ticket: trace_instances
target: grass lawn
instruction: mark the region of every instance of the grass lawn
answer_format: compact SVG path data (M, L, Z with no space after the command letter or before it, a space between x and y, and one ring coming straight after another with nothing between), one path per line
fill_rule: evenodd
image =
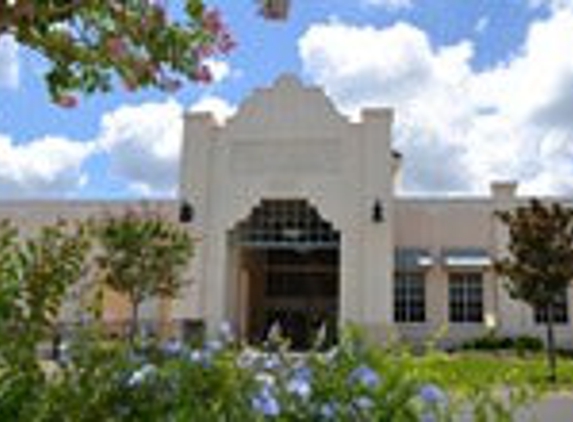
M551 384L547 379L547 365L545 355L541 353L522 357L510 354L477 352L462 352L450 354L436 352L423 357L415 358L419 360L415 371L429 380L461 390L498 385L530 385L540 392L571 389L573 385L573 357L562 357L558 359L557 378L557 383Z

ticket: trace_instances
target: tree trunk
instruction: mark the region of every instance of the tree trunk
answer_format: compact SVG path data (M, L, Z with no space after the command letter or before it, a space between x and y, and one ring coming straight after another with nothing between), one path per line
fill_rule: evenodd
M549 372L549 376L548 378L550 382L555 383L556 381L556 354L555 350L554 327L554 320L553 303L549 303L547 306L547 324L546 322L547 330L547 355Z
M132 297L131 303L132 301L131 317L129 333L129 343L133 346L139 331L139 311L140 301Z

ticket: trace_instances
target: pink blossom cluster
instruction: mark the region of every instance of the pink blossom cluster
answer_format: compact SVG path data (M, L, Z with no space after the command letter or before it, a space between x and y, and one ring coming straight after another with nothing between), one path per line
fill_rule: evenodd
M184 63L180 46L174 45L172 51L165 52L168 59L155 57L149 52L145 51L155 34L168 24L166 12L166 0L144 0L142 9L141 20L136 29L137 33L123 31L123 25L131 26L133 22L125 19L125 9L117 2L110 2L112 13L117 16L118 25L113 32L104 32L98 41L101 52L116 68L124 86L129 91L133 91L144 85L151 84L166 92L176 92L182 85L182 81L174 75L179 69L172 72L169 68L178 66L180 60ZM210 68L206 63L206 59L219 54L228 54L237 44L217 9L207 8L203 13L201 18L194 22L196 26L188 31L196 31L206 36L188 52L192 59L184 66L189 66L185 71L188 78L197 83L207 84L212 82L213 76ZM62 93L54 102L64 108L72 108L78 104L78 99L68 93Z

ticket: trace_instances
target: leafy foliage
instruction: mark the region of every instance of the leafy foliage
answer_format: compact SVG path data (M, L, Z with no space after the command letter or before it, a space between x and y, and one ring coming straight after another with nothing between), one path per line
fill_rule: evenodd
M126 276L126 289L142 289L137 297L172 294L178 289L177 277L189 258L191 242L186 232L157 214L146 210L104 219L93 231L63 223L42 229L37 236L21 239L16 229L7 222L0 226L0 421L52 421L149 421L164 420L187 421L349 421L417 421L421 420L452 421L461 414L472 413L476 421L509 420L517 407L529 398L527 390L515 382L515 371L505 372L484 362L454 362L446 355L435 353L416 358L399 347L382 348L367 342L352 329L343 334L337 347L324 351L318 335L315 349L306 354L291 353L278 334L267 341L268 349L258 350L242 347L226 324L217 334L194 346L172 339L165 343L112 341L102 336L97 327L75 332L56 361L42 361L35 353L36 346L53 324L69 287L83 275L94 232L110 249L100 248L99 259L108 281L123 286L115 272ZM161 274L171 281L148 283L145 276ZM167 258L173 270L168 267L156 257ZM530 366L521 372L530 374Z
M527 352L532 353L542 351L544 346L543 341L538 337L526 335L522 335L513 337L499 336L493 332L490 332L483 336L474 338L465 342L461 345L461 349L468 350L497 351L505 350L506 351L514 351L519 355L523 355Z
M508 246L509 256L496 263L496 268L498 272L508 277L507 287L512 297L523 300L532 305L544 306L555 301L557 296L565 290L573 278L573 210L563 207L557 203L546 205L537 200L532 200L528 206L518 207L514 212L503 212L498 215L507 226L509 230L510 241Z
M546 309L548 313L547 328L548 356L550 368L550 377L555 378L555 357L553 335L553 309L562 294L566 291L573 277L573 210L556 203L546 205L535 199L527 206L521 206L514 210L499 213L499 217L509 230L508 256L495 263L495 270L509 279L506 286L511 296L516 299L522 300L534 307Z
M63 222L42 228L36 236L21 238L16 227L4 220L0 225L0 420L19 420L18 415L25 421L25 410L21 405L23 400L29 400L38 395L45 380L36 357L36 349L39 343L49 335L57 318L68 289L81 278L86 267L86 255L90 247L90 239L86 229L81 225L73 227Z
M89 235L83 224L75 227L63 222L42 228L37 236L21 239L15 226L5 221L0 224L0 349L0 359L18 359L22 353L21 347L12 354L6 346L14 343L8 340L15 335L26 345L29 353L35 352L33 348L47 333L55 322L68 289L82 277L86 268L86 256L91 244Z
M217 10L205 8L202 0L187 0L174 4L184 4L184 8L171 13L162 0L88 0L80 1L58 0L0 0L0 34L12 34L19 43L37 51L51 63L51 68L45 77L52 99L64 107L73 107L77 102L74 92L88 93L111 91L116 78L129 90L154 86L165 91L173 91L180 87L182 79L208 83L212 77L204 60L214 55L227 53L234 47L235 43ZM173 20L172 16L177 14L185 16L185 20Z
M171 222L160 213L146 208L139 210L129 210L122 215L116 216L110 215L94 223L99 249L96 260L102 282L117 292L126 296L132 305L132 316L133 332L137 331L138 308L143 301L152 297L173 298L184 284L183 275L192 256L192 239L187 229L177 223Z
M283 347L273 351L242 348L225 332L194 348L175 340L162 344L149 344L144 348L134 349L122 343L107 344L96 339L78 341L73 345L70 360L58 369L33 400L22 401L22 408L31 416L29 421L149 421L164 420L187 421L359 421L453 421L461 413L474 415L476 421L507 421L526 396L521 388L499 384L500 378L487 378L487 384L463 376L463 365L454 366L439 355L416 358L396 348L383 349L369 344L354 335L344 335L339 346L324 353L293 354ZM448 391L443 382L453 376L455 387ZM462 395L456 395L461 383L472 387ZM509 397L501 396L497 387L511 393Z

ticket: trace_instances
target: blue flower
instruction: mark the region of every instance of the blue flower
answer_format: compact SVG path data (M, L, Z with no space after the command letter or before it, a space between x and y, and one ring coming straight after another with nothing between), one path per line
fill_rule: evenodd
M174 357L179 356L182 352L184 348L183 344L180 340L176 339L170 339L162 346L162 350L165 355L170 357Z
M381 381L379 376L377 372L365 365L361 365L353 371L351 373L349 376L349 382L361 384L365 387L374 389L378 387Z
M292 375L286 385L287 391L302 398L306 398L310 396L311 392L312 373L311 369L306 366L299 366L292 371Z
M215 352L215 353L220 351L223 350L224 346L223 342L221 340L216 339L208 341L205 347L206 350L211 352Z
M324 419L330 420L335 419L337 412L337 407L335 403L329 402L330 403L325 403L320 406L319 412L320 416Z
M156 373L157 369L153 364L148 363L132 374L127 383L130 387L134 387L140 385L146 381L149 377Z
M293 372L293 378L296 378L304 380L308 382L310 382L312 378L312 371L309 367L305 366L302 366L295 368Z
M419 395L420 397L425 403L433 405L447 404L447 397L443 390L434 384L427 384L420 388Z
M190 351L189 352L188 357L191 362L200 364L204 367L208 367L212 364L213 354L210 350L199 350L195 349Z
M288 392L301 398L305 399L309 397L311 393L311 386L309 381L301 377L292 377L287 383L286 388Z
M371 398L363 396L361 396L353 400L353 404L358 408L363 411L366 411L372 409L375 405L375 404Z
M259 413L265 416L278 416L280 413L280 405L278 401L271 392L269 388L263 388L258 395L252 398L251 404L254 410Z
M270 354L264 359L263 364L263 368L266 370L273 370L279 368L281 364L281 360L277 354Z

